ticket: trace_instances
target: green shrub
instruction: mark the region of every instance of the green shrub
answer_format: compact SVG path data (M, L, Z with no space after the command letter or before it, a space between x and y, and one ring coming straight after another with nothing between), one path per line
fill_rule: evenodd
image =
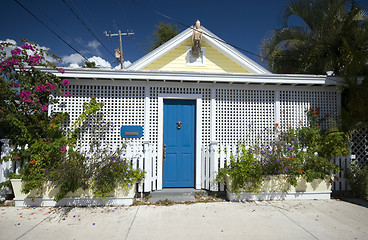
M225 176L228 175L232 182L232 191L237 192L241 189L245 189L248 191L256 192L260 187L262 182L261 167L261 163L255 158L250 150L246 149L245 145L243 144L239 146L240 153L235 156L231 154L230 164L224 168L220 169L217 176L216 181L223 181Z
M351 188L351 194L355 197L361 198L365 198L368 197L368 166L364 166L364 167L360 166L358 163L354 162L353 164L352 162L351 169L346 170L345 176L347 179L348 183Z

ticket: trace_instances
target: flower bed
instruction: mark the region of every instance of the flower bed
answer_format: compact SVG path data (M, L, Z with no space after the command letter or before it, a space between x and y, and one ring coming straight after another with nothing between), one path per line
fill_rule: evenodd
M233 201L265 200L286 200L309 199L330 199L331 189L333 177L329 179L316 179L311 182L307 182L305 178L301 177L297 178L297 185L295 186L291 185L287 180L286 176L270 176L267 180L263 181L260 187L258 192L250 192L243 189L238 189L236 192L238 193L233 192L232 186L232 182L229 177L230 176L225 176L226 192L228 200Z
M134 184L130 186L124 188L118 187L104 198L98 197L93 197L93 193L91 189L85 190L80 188L74 192L69 192L65 197L60 200L56 202L54 199L59 190L50 182L44 185L42 189L37 189L32 190L27 194L21 192L24 184L20 179L11 179L11 182L13 189L15 197L14 199L16 207L23 206L92 206L111 205L115 206L126 205L132 205L135 194Z
M319 120L320 109L312 110L312 109L306 110L308 121L307 125L300 121L300 126L294 128L290 126L287 128L275 123L272 135L276 137L267 144L258 143L254 146L250 146L240 143L237 146L235 155L231 154L229 162L222 168L218 172L216 180L225 182L227 186L228 196L229 200L271 200L294 199L330 199L332 178L330 173L339 171L338 166L332 161L335 156L345 156L349 153L348 149L349 141L348 135L338 129L338 124L327 116ZM326 127L321 129L322 124Z

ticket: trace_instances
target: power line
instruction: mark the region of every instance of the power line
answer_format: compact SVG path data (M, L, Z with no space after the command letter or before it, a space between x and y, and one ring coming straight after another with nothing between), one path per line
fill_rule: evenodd
M37 8L37 4L32 1L33 6L39 11L49 20L64 33L64 34L69 40L74 42L74 43L81 49L85 48L83 47L76 41L65 31L62 28L59 24L58 24L52 19L43 11L38 6ZM103 65L98 59L93 59L96 61L101 65L99 66L103 66ZM88 62L90 61L88 60L87 60Z
M17 0L13 0L18 4L25 10L30 14L36 19L45 27L51 32L55 35L62 41L77 53L81 56L87 61L89 60L78 51L68 43L60 36L54 31L49 27L41 20L29 10L24 6Z
M74 42L79 48L83 50L84 47L83 47L76 41L70 36L70 34L63 30L61 26L48 16L42 9L38 7L36 3L31 0L32 3L35 8L39 11L50 21L64 33L64 34L69 40Z
M120 1L116 0L115 1L121 10L122 12L122 16L124 17L125 23L128 28L128 29L132 30L132 26L129 21L127 17L126 11L125 11L123 6L122 5ZM117 32L117 29L116 30Z
M151 11L161 16L177 23L181 25L187 27L185 28L190 28L196 31L196 29L192 27L194 26L188 25L179 21L160 12L150 7L135 0L130 0L133 2L138 5ZM262 59L266 59L266 60L268 59L264 57L244 49L240 47L236 46L216 37L210 35L204 32L201 34L203 34L209 37L218 41L226 44L237 49L247 53L253 55Z
M92 35L105 49L115 60L115 57L107 48L97 37L83 21L74 11L65 1L66 0L62 0L62 1L69 9L73 14L81 23Z

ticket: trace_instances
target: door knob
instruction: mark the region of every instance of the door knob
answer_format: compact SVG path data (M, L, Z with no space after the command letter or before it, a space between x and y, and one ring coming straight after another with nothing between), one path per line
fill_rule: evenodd
M182 122L181 121L177 121L177 123L176 124L178 129L181 129Z

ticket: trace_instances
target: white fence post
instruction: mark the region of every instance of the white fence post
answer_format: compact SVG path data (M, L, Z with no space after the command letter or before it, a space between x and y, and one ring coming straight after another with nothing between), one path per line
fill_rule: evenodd
M3 162L0 165L0 182L3 182L8 180L8 177L10 173L14 172L14 168L15 166L14 162L10 160L11 161ZM1 156L0 154L0 158L4 157L9 155L10 151L12 150L9 144L10 139L0 139L0 140L3 144L3 145L0 150ZM12 193L11 192L11 190L5 187L5 188L0 189L0 194L1 200L5 200L6 194Z
M0 174L0 182L3 182L8 180L8 177L9 173L13 172L14 164L12 161L8 161L6 162L2 162L0 166L1 169ZM1 149L1 158L9 155L11 148L9 144L10 139L2 139L0 140L3 144L3 145Z
M149 192L151 191L152 173L152 167L149 141L143 141L143 145L144 161L144 170L146 171L144 183L144 187L143 191L145 192Z
M204 148L204 155L206 164L205 165L205 181L206 179L205 185L205 189L210 190L210 160L211 162L210 153L210 145Z
M209 177L210 189L212 191L218 191L218 185L216 181L215 183L215 179L217 175L218 169L218 142L214 141L213 140L210 144L210 179Z

